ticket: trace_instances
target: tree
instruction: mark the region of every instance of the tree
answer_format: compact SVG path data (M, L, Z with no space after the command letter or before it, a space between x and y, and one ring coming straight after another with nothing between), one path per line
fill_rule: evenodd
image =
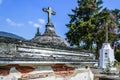
M117 24L120 25L120 10L119 9L115 9L110 11L115 15L116 19L117 20L115 20ZM119 27L120 27L120 26L119 26Z
M37 29L37 33L36 31L35 37L40 36L41 35L39 31L39 26Z
M120 44L118 45L117 46L115 56L116 60L120 62Z
M90 48L89 44L90 45L91 45L93 41L93 33L92 33L94 30L95 26L93 22L91 21L94 20L95 20L93 15L99 11L97 10L99 10L103 7L98 7L98 5L99 5L103 2L100 0L101 1L91 0L78 0L78 7L77 7L71 11L75 14L69 14L69 15L71 19L69 24L67 24L67 26L70 30L66 33L66 35L70 43L73 45L73 44L78 46L80 45L80 41L82 41L86 43L87 43L86 46L86 48Z
M80 46L80 43L81 41L85 43L85 49L91 49L91 48L94 42L97 46L96 45L97 49L96 47L97 59L98 57L100 47L101 49L102 44L105 40L105 31L106 33L105 27L108 26L109 32L110 35L108 35L112 38L109 38L110 43L111 42L117 39L118 37L119 36L114 33L114 29L116 25L116 21L114 16L112 12L113 12L115 11L111 11L105 8L106 9L102 9L102 8L101 4L103 3L102 0L78 0L78 6L74 9L72 9L73 14L68 14L68 15L71 19L69 23L68 25L67 23L67 26L69 30L66 34L67 38L71 45L74 45L78 47Z
M120 44L118 40L115 44L116 44L115 49L115 59L120 62ZM120 10L116 9L114 10L112 10L112 12L116 17L116 22L119 28L120 28ZM117 29L118 32L120 32L120 29ZM120 39L120 36L119 37Z
M108 37L108 42L112 43L119 39L119 35L114 31L117 27L115 26L119 25L117 23L116 16L117 15L113 14L113 12L105 8L106 9L104 9L96 15L95 14L96 20L95 22L96 24L95 28L96 26L95 31L95 36L94 40L95 38L95 42L97 45L97 50L96 48L97 58L99 57L98 53L99 55L99 49L101 48L102 44L103 43L104 43L106 36L105 35L106 31L105 28L108 27L108 31L109 35L108 34L109 39Z

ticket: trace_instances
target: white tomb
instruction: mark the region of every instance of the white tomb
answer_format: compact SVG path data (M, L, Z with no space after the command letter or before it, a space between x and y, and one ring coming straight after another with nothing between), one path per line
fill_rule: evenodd
M102 48L100 50L99 65L99 68L107 68L107 66L112 66L113 65L115 60L114 53L114 49L111 48L110 43L103 43Z

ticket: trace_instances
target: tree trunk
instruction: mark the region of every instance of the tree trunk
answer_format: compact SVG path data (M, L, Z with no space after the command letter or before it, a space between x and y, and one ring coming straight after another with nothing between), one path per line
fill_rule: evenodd
M99 59L99 54L101 53L99 53L102 46L102 44L98 43L97 42L96 54L96 59Z

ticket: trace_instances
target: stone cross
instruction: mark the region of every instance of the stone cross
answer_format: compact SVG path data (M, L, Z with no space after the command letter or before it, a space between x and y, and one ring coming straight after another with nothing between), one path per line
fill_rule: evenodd
M48 13L48 24L50 24L51 26L52 22L51 15L55 15L57 13L53 11L52 10L49 6L48 8L43 8L43 11Z

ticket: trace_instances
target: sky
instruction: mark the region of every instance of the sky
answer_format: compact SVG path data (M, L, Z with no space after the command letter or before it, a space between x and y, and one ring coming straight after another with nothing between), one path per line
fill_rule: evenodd
M57 15L52 16L52 23L54 24L55 28L56 34L64 38L65 38L65 34L68 30L68 27L67 29L66 24L68 24L70 20L68 14L72 14L71 8L72 9L74 9L77 5L77 0L0 0L0 31L2 31L12 33L20 36L26 39L30 39L34 38L36 32L36 28L39 27L40 29L41 34L43 34L45 30L45 26L47 22L47 13L43 12L42 9L42 8L46 8L51 7L54 12L55 10L56 14ZM109 9L116 9L114 8L120 9L119 3L120 5L120 0L103 0L104 4L103 3L103 7L107 7Z

